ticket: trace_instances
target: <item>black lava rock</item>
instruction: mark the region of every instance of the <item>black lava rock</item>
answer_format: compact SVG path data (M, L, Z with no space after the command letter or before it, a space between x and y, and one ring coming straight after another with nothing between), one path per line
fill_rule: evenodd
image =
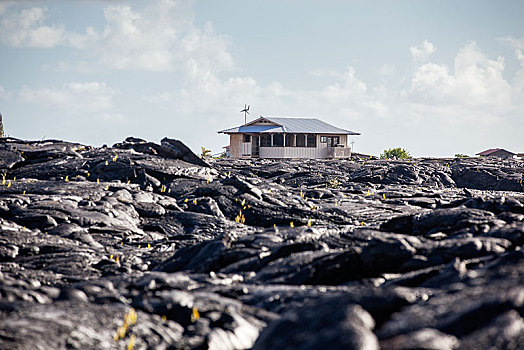
M373 159L333 160L201 160L180 141L166 138L159 144L132 137L111 147L96 148L57 140L27 141L10 138L0 139L0 349L52 349L205 349L316 349L321 347L352 349L519 349L524 342L523 302L524 284L524 163L516 160L464 159L419 159L392 161Z

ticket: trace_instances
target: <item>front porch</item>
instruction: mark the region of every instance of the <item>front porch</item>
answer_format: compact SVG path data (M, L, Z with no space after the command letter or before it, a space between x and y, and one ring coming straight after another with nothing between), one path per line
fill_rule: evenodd
M303 158L317 159L330 158L334 159L341 158L349 158L351 155L351 149L348 147L287 147L269 146L271 147L255 146L250 142L248 143L243 143L242 148L243 149L242 156L244 158L288 158L286 159Z

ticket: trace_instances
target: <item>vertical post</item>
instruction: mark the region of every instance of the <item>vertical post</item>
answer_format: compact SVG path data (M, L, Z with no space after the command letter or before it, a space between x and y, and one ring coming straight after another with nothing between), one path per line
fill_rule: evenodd
M6 137L5 136L3 125L2 115L0 112L0 138Z

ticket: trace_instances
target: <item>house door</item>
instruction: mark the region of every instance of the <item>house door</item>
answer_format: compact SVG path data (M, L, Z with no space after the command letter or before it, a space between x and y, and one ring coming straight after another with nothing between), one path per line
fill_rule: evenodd
M259 156L259 136L253 135L252 138L252 156Z

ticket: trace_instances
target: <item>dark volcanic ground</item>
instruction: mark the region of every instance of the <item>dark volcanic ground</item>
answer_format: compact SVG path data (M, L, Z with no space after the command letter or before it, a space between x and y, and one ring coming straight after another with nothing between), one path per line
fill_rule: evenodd
M524 173L524 162L471 159L419 159L407 161L360 160L316 161L212 161L204 163L179 142L166 139L159 145L131 138L110 148L94 148L58 141L31 142L0 138L0 174L5 173L0 190L0 349L245 349L321 349L524 349Z

